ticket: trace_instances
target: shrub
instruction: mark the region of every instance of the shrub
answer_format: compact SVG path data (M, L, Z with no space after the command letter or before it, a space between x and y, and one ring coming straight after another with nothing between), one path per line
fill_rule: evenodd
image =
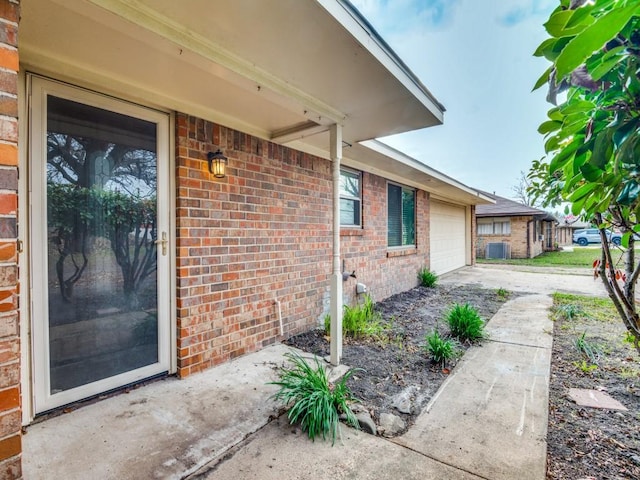
M425 337L427 342L426 347L427 352L431 355L433 361L440 364L444 367L445 363L455 354L451 340L445 340L440 337L437 330L434 330L432 334Z
M502 299L506 299L510 296L510 292L506 289L501 287L496 290L496 295Z
M302 429L307 432L309 437L314 440L320 433L325 440L327 433L331 435L333 445L339 433L339 417L341 413L345 414L347 423L356 428L360 425L348 404L355 399L346 383L355 370L350 370L336 383L331 386L326 371L315 356L315 367L311 365L297 353L291 352L284 355L291 361L292 366L282 368L279 373L279 381L269 383L280 386L280 388L273 397L287 405L292 405L287 414L290 423L300 423Z
M377 336L382 334L388 327L383 323L380 313L375 311L375 305L371 296L366 294L363 303L359 303L352 307L345 305L343 311L343 335L356 337L361 336ZM330 334L330 317L328 314L324 319L325 333Z
M564 304L559 306L555 308L556 313L565 320L571 320L576 317L584 313L580 305L572 304Z
M462 341L474 341L484 337L484 322L476 309L468 304L461 305L459 304L454 304L447 314L446 318L450 328L452 335Z
M428 287L430 288L435 287L438 278L437 275L426 268L421 268L418 273L418 277L421 286Z
M574 345L578 351L582 354L593 364L597 365L600 357L600 351L597 345L586 340L586 330L581 336L577 337L574 341Z

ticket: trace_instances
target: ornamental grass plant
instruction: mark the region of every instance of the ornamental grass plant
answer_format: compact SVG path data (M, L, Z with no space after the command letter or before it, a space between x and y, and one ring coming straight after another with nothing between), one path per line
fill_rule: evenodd
M485 323L476 309L467 303L463 305L455 303L448 312L446 317L452 336L458 338L461 342L468 341L472 342L481 339L485 337L484 327Z
M425 267L418 271L418 278L420 282L420 285L425 287L432 288L436 286L438 278L436 273L432 272Z
M452 341L443 339L439 334L437 330L434 330L432 334L426 336L425 339L427 342L425 349L435 363L439 363L443 368L449 359L453 357L455 353Z
M383 322L380 313L375 310L375 303L370 295L365 295L362 303L358 303L354 306L344 305L343 310L342 328L344 336L359 337L363 336L376 337L381 335L390 327ZM325 332L330 335L330 322L331 318L328 314L324 320Z
M322 435L323 441L329 435L332 440L332 446L339 435L339 418L341 414L345 415L347 424L355 428L359 428L359 423L349 405L355 399L346 383L355 370L349 370L337 383L331 384L325 369L318 359L314 356L314 366L305 359L295 352L284 354L292 364L281 368L278 381L270 383L281 387L272 397L290 407L287 414L290 423L300 423L302 430L307 432L310 439L314 440L318 435Z

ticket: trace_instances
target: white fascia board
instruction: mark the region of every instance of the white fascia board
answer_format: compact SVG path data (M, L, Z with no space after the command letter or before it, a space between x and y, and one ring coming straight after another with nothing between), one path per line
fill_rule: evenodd
M315 0L332 16L369 52L411 92L413 96L417 99L437 118L439 122L443 124L445 108L433 95L376 31L373 27L347 0Z
M387 157L392 160L412 168L437 180L456 188L485 202L493 205L496 201L487 196L480 191L467 186L450 177L403 153L384 143L377 140L369 140L358 143L361 145Z

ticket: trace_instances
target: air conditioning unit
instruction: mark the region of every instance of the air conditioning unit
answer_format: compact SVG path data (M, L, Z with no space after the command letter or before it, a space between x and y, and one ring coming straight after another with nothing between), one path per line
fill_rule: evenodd
M499 243L487 243L486 248L485 258L490 259L511 259L510 247L510 243L501 242Z

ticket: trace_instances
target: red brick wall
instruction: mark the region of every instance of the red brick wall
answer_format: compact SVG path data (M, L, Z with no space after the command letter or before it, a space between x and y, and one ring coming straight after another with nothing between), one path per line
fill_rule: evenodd
M182 377L267 345L281 338L275 300L280 300L285 338L319 325L329 309L332 244L331 225L332 206L331 165L329 161L300 152L183 114L176 115L177 250L178 370ZM347 271L356 270L357 280L350 278L344 285L345 302L353 302L356 282L366 283L376 301L417 285L417 272L428 260L428 194L417 191L417 248L388 252L386 226L386 179L363 173L363 229L342 231L342 255ZM206 170L206 153L220 147L228 159L227 177L217 180Z
M539 241L539 236L544 234L543 227L544 223L538 220L538 227L535 233L533 217L529 216L519 216L517 217L510 217L510 234L506 235L477 235L477 243L476 250L479 258L484 258L485 254L484 250L487 243L498 243L502 242L509 243L511 247L511 258L515 259L532 258L541 254L544 250L544 239ZM527 235L529 239L527 242Z
M342 229L341 234L341 255L344 260L346 272L356 271L356 279L349 278L343 285L346 302L354 303L355 299L355 287L357 282L364 283L375 301L381 300L389 296L415 287L418 283L417 272L423 266L429 267L429 203L428 192L416 191L416 240L417 248L412 247L391 249L387 249L387 182L384 178L365 172L363 176L362 188L363 200L362 229Z
M0 478L7 479L21 478L21 412L20 389L20 349L18 303L19 279L16 244L17 242L18 166L17 83L18 59L17 36L19 13L19 1L0 0L0 86Z
M280 300L285 336L302 332L318 322L329 301L328 281L331 265L331 231L330 162L189 116L177 114L177 210L178 364L179 374L183 376L273 343L280 334L275 299ZM228 158L227 177L216 180L206 169L206 154L219 146Z

